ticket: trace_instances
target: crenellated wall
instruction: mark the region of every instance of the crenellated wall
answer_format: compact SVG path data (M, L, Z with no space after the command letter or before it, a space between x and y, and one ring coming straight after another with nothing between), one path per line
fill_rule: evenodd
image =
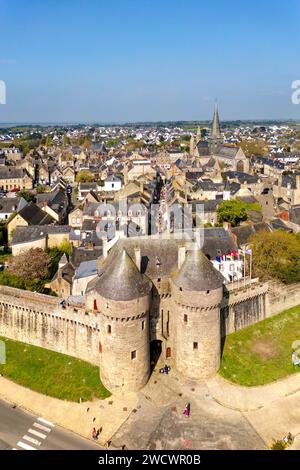
M67 354L80 358L94 364L99 365L99 319L96 314L85 312L82 308L70 307L63 308L60 304L60 299L53 297L12 288L0 286L0 335L6 337Z
M267 318L293 306L300 304L300 283L289 286L285 286L274 283L260 283L257 279L244 287L230 285L222 294L222 288L212 291L193 293L180 291L175 285L168 286L164 280L155 286L151 295L128 302L120 302L116 305L105 299L91 297L92 305L88 299L87 306L68 305L64 308L58 298L8 287L0 286L0 336L6 337L74 356L100 366L104 383L112 390L123 389L125 384L128 389L137 389L145 384L149 376L149 341L156 339L162 341L162 354L165 359L175 360L174 364L185 375L196 378L213 373L219 366L221 337ZM100 314L93 310L95 300Z
M265 319L268 316L272 316L275 312L267 309L267 301L269 285L266 283L255 282L250 286L236 288L225 292L221 305L221 333L222 337Z

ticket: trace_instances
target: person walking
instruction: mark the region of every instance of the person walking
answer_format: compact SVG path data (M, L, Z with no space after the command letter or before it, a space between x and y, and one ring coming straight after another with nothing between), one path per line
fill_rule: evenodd
M189 417L190 415L190 403L188 403L185 405L185 409L184 413L186 417Z
M98 438L97 432L95 426L92 431L92 438L95 440L99 439Z

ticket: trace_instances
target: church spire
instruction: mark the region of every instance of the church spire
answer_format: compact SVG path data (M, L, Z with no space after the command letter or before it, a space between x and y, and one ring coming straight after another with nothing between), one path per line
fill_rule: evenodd
M214 113L212 127L212 131L211 135L212 139L220 139L221 137L220 126L220 122L219 118L218 107L216 103Z

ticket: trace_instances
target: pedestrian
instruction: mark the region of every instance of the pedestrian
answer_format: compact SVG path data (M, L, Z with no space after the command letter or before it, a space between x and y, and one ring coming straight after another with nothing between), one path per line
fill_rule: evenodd
M188 403L185 405L185 409L184 413L186 417L189 417L190 415L190 403Z

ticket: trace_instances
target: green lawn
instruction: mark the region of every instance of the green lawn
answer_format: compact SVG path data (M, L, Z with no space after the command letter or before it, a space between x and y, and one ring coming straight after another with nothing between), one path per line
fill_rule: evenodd
M110 395L101 382L99 376L99 368L81 360L62 354L38 347L0 337L6 343L6 365L0 365L0 374L10 379L19 384L38 392L57 398L66 400L79 402L80 398L84 401L91 400L94 398L105 398Z
M232 382L247 386L263 385L274 381L300 371L300 368L296 367L292 364L291 357L293 351L292 346L293 341L300 340L300 305L291 309L285 311L273 317L239 331L230 335L226 338L220 370L220 374Z

